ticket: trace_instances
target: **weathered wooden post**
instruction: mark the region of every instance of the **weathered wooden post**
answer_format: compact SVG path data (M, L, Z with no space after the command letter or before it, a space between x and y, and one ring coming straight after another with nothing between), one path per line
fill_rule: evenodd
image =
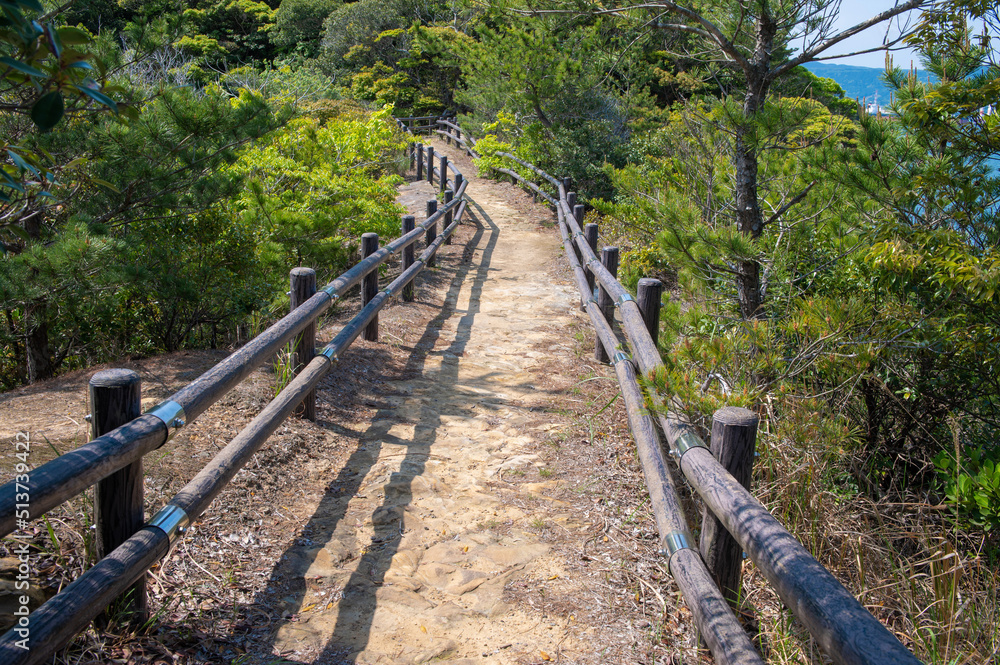
M308 300L316 293L317 282L315 269L303 267L298 267L291 270L290 275L290 310L294 310ZM312 322L293 340L293 349L290 359L294 374L298 374L313 359L315 350L316 323ZM302 403L301 416L312 421L316 421L316 393L315 389L308 393Z
M456 128L455 132L456 140L456 144L459 145L461 144L459 142L461 138L461 130Z
M414 264L414 244L412 243L404 248L402 252L402 270L405 271ZM402 217L401 230L404 236L415 229L415 217L412 215L406 215ZM414 299L414 288L412 280L402 288L402 299L406 302L412 302Z
M724 407L714 412L712 425L711 452L716 458L745 489L750 489L758 421L758 416L748 409L738 407ZM741 587L742 549L718 519L706 508L703 513L700 541L700 550L706 565L716 582L722 594L734 609L738 609Z
M141 458L97 483L95 493L96 555L99 560L109 554L144 526L143 495L143 466ZM141 379L135 371L124 369L110 369L93 374L89 382L89 392L91 427L91 439L95 439L138 417L141 413ZM149 617L144 575L110 605L99 621L105 625L111 617L126 616L133 625L144 623Z
M460 173L455 173L454 180L454 191L457 192L461 189L462 184L464 181L464 176Z
M564 189L567 193L567 197L569 192L572 188L573 182L571 177L565 177L561 179Z
M427 181L429 184L433 184L434 156L434 150L432 146L428 146L427 149L426 161L427 177Z
M425 242L428 247L436 238L437 235L437 221L427 226L425 234ZM427 200L426 207L426 217L429 218L437 212L438 203L435 199ZM435 255L428 259L427 266L430 267L434 267L436 263Z
M584 237L587 243L595 253L597 252L598 236L598 225L595 223L588 223L584 228ZM585 267L585 274L592 298L593 296L595 282L595 278L593 272L589 268ZM582 220L582 209L581 216L576 217L579 224Z
M362 287L362 306L367 305L376 295L378 291L378 268L376 267L363 278ZM363 258L369 256L378 250L379 240L377 233L364 233L361 238L361 249ZM363 331L363 339L370 341L378 341L378 313L374 317Z
M574 210L574 209L577 204L577 194L574 190L574 192L567 192L566 199L567 197L567 203L570 210Z
M423 179L424 153L424 147L422 143L418 143L416 149L417 153L416 160L416 178L418 182Z
M445 214L443 228L446 229L452 224L454 217L454 213L453 209L448 209ZM444 203L446 206L453 201L454 195L453 191L450 188L444 191ZM445 238L444 245L451 245L451 234Z
M637 303L654 345L658 345L659 325L663 284L656 278L642 278L638 281L637 298Z
M440 160L440 169L439 188L442 193L447 189L448 175L447 177L448 161L448 157L445 155L441 155Z
M612 275L616 276L619 263L619 247L604 247L601 251L601 263ZM598 305L608 323L613 324L614 311L615 305L610 295L603 287L599 287L598 300ZM599 338L595 333L595 359L600 362L609 363L613 349L605 349Z

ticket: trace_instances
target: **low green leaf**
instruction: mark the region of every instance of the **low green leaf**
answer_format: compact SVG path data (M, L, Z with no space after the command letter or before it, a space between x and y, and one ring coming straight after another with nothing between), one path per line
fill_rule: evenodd
M109 182L101 179L93 178L91 181L106 188L112 191L117 194L121 194L121 191Z
M53 54L57 59L62 55L62 44L58 33L50 23L46 27L46 32L49 38Z
M102 93L85 86L77 86L77 89L94 100L106 106L116 113L118 112L117 103L109 97Z
M93 40L88 32L79 28L68 26L58 28L58 34L61 40L64 45L76 45L89 43Z
M31 118L38 128L46 132L57 124L63 116L65 108L62 93L58 91L52 91L43 96L36 101L31 110Z
M15 152L7 150L8 155L14 163L17 166L21 169L31 171L36 177L40 175L39 170L29 163L21 156Z
M39 12L43 12L44 8L38 0L16 0L16 4L20 7L28 9L34 11Z
M47 75L41 71L31 66L7 56L0 57L0 62L26 75L41 78L45 78Z

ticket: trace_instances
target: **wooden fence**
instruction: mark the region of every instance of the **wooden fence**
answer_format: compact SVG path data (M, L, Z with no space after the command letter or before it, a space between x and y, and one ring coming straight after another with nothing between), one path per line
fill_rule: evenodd
M30 615L29 650L20 649L17 625L0 638L0 662L14 664L44 662L114 601L141 618L144 612L144 574L184 533L272 433L299 405L313 418L315 386L359 335L377 336L377 314L394 294L412 300L412 280L450 237L465 211L466 178L429 146L412 143L407 156L418 177L438 182L445 202L428 201L428 217L418 226L412 216L402 217L402 236L380 248L373 233L362 239L364 259L317 292L313 270L292 270L291 313L166 401L138 418L138 378L120 370L99 374L91 381L93 441L0 487L0 535L7 535L98 482L98 524L128 524L124 532L99 534L107 556ZM748 491L757 417L743 409L722 409L714 415L711 451L693 431L670 413L662 396L644 394L636 375L662 368L657 343L661 287L656 280L641 280L636 300L616 279L618 248L603 247L598 257L597 225L583 223L584 206L578 204L569 179L558 179L508 153L496 153L544 181L539 185L514 169L496 169L549 202L557 216L563 244L581 295L581 305L595 327L597 359L613 364L624 399L667 565L683 594L703 638L719 663L763 663L729 605L738 596L740 559L744 550L827 654L837 663L867 665L918 662ZM142 523L142 496L134 491L144 455L158 448L292 340L296 340L298 374L234 439L146 524ZM337 300L361 283L363 309L318 353L314 353L316 320ZM476 157L475 141L450 118L399 118L403 130L434 132ZM700 543L696 544L676 491L678 469L705 503ZM402 274L380 292L376 268L397 251L402 252ZM428 243L418 259L412 247L421 234ZM653 399L655 416L644 407L646 397ZM662 443L665 438L674 462L668 462ZM625 341L615 332L615 309Z
M640 279L637 299L617 281L618 248L604 246L598 255L597 224L584 224L584 206L578 204L569 179L558 179L509 153L494 153L538 176L544 184L534 182L512 168L495 169L548 201L557 215L564 248L580 292L582 309L588 313L595 330L597 359L612 363L621 389L660 537L661 551L688 604L701 635L719 664L763 663L732 610L738 598L742 556L745 551L787 606L834 662L849 665L894 665L920 662L819 563L748 491L758 418L746 409L727 407L713 414L711 448L668 408L669 400L662 395L645 394L654 404L655 417L649 413L636 373L649 374L663 368L657 345L662 285L656 280ZM695 542L675 489L679 470L704 503L699 542ZM449 134L458 128L451 120L438 122L438 133ZM616 309L625 340L620 340L613 327ZM666 441L673 463L668 463L662 441ZM464 141L474 145L467 133Z
M466 181L445 156L426 148L427 180L439 182L444 202L428 201L428 216L419 226L409 214L401 219L402 235L379 249L375 233L362 236L362 260L317 292L314 270L299 267L291 271L291 313L153 409L140 416L138 375L123 369L95 374L90 384L92 441L0 486L0 537L11 533L97 483L97 541L104 558L0 637L0 664L17 665L45 662L112 603L140 623L146 618L145 573L163 557L282 422L298 408L315 419L315 387L359 335L377 339L377 314L394 295L413 300L413 280L425 266L431 266L439 246L447 243L466 210ZM160 447L294 339L296 377L224 448L147 523L143 523L142 457ZM362 308L321 351L315 352L316 320L353 287L361 284ZM400 251L402 273L381 291L378 287L378 266ZM415 259L414 244L423 235L427 248ZM407 149L412 164L416 155L412 145ZM415 118L409 124L438 118Z

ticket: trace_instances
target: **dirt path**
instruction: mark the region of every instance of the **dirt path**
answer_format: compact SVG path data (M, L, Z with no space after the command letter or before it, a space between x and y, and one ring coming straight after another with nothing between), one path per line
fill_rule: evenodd
M589 527L564 511L543 519L497 493L495 486L504 473L525 474L524 466L547 475L538 454L542 436L561 426L541 416L557 398L551 393L573 382L570 377L551 374L558 361L577 360L565 335L578 316L578 302L570 285L553 282L546 268L559 255L558 237L510 206L497 185L477 179L469 166L473 235L465 252L474 258L443 288L444 307L422 336L428 352L409 364L416 376L393 385L396 394L360 434L360 446L344 469L359 475L357 493L327 497L312 514L310 539L288 558L289 573L304 575L307 587L290 599L295 618L276 631L275 651L318 662L419 663L437 659L455 663L578 662L582 647L565 625L576 617L558 617L505 602L504 590L515 578L543 580L556 587L567 571L541 533L546 526L583 534ZM419 216L432 192L427 183L411 183L401 193L401 201ZM515 485L529 499L544 497L556 480Z
M148 631L111 637L99 631L86 631L56 662L73 663L378 664L435 662L531 665L552 662L586 665L702 662L682 603L656 550L657 541L624 417L615 403L618 388L608 367L592 363L592 333L578 306L550 212L510 185L479 179L467 157L438 144L470 180L470 215L438 259L438 267L420 273L415 303L395 302L381 314L381 340L356 342L320 385L317 422L287 419L165 559L150 571L150 604L158 619ZM147 516L152 515L273 398L274 370L265 365L145 461ZM20 431L49 446L38 446L36 464L85 440L86 384L94 367L0 396L0 439ZM34 559L39 603L86 568L85 535L90 529L89 499L84 495L50 513L60 546L51 553L43 526L34 530L39 553ZM221 350L183 352L121 363L143 376L145 401L156 402L196 377L228 353ZM400 199L419 219L437 189L412 181L400 190ZM0 543L0 622L12 591L7 543ZM349 318L356 303L351 299L333 311L318 340L325 344Z

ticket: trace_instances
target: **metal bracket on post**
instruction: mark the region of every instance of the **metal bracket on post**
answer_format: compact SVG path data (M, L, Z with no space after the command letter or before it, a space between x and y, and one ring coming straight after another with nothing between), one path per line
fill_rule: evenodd
M614 356L611 363L612 365L616 365L620 362L626 361L631 361L631 357L623 351L617 351Z
M615 305L616 307L620 307L626 302L630 301L635 302L635 299L628 293L624 293L616 300Z
M665 535L663 539L664 543L663 549L659 550L659 554L669 559L675 553L683 549L696 549L693 544L694 538L690 532L686 531L674 531Z
M688 431L681 434L673 443L671 452L676 458L679 461L688 450L699 447L710 450L708 446L693 432Z
M319 291L325 293L330 296L333 301L339 300L340 296L336 292L336 287L332 286L333 285L328 285Z
M171 440L176 434L178 430L186 425L186 418L184 410L182 406L176 402L172 401L168 401L160 404L147 411L145 415L153 415L162 421L167 429L167 438L165 442Z
M325 347L317 356L323 356L335 364L339 362L339 358L335 352L332 347Z
M168 504L159 511L155 515L146 526L149 527L155 527L164 532L168 539L168 544L171 548L175 543L187 530L190 524L190 518L184 510L177 506L172 504Z

